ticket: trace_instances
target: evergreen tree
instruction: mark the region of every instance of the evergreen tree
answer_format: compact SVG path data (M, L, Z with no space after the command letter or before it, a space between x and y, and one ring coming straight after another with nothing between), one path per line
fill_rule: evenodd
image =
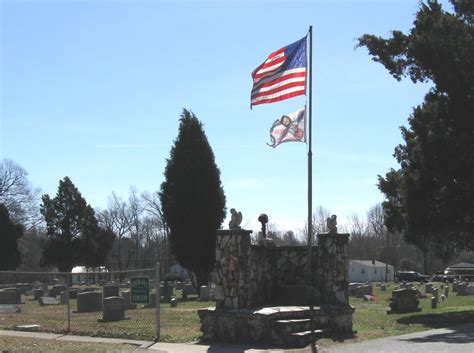
M55 198L51 199L46 193L42 198L41 212L45 218L47 229L47 239L43 253L44 264L56 265L60 272L70 272L74 266L79 265L97 266L104 263L106 254L113 242L113 236L100 229L93 209L85 200L69 178L65 177L59 184L58 191Z
M21 257L18 248L18 241L23 235L23 226L19 224L15 224L10 218L9 212L4 204L0 204L0 270L15 270L20 263Z
M164 219L170 230L170 237L171 247L178 261L181 265L195 274L198 286L207 283L209 272L214 268L216 231L220 226L225 216L225 197L220 178L220 172L215 163L214 155L200 122L193 113L184 109L181 116L178 136L174 143L164 172L165 180L161 186L160 198Z
M474 2L467 0L451 0L454 9L454 13L446 12L436 0L430 0L421 4L412 28L408 34L393 30L391 38L386 39L366 34L359 39L359 45L367 47L374 60L383 64L397 80L409 76L413 82L433 81L434 86L426 95L423 103L414 109L408 120L410 126L401 128L405 143L396 147L394 155L401 166L398 170L391 169L384 177L379 176L379 188L387 198L383 204L386 214L386 225L392 230L402 230L407 241L417 246L426 253L430 248L446 258L461 249L474 249L474 115Z

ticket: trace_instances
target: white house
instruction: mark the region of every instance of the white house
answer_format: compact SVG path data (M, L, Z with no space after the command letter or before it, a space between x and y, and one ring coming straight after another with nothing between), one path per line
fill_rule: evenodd
M103 265L95 269L88 268L84 266L76 266L71 270L72 276L72 283L77 284L81 284L82 282L93 283L98 283L101 277L105 277L108 271Z
M349 282L381 282L385 281L386 264L378 261L364 260L349 260L348 278ZM388 264L387 281L394 281L394 267Z

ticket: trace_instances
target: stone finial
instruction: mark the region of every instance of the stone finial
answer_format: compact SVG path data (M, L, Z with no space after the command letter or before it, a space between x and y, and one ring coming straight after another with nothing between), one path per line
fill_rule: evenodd
M336 215L332 215L332 216L327 218L327 228L329 229L329 233L332 234L336 234L337 232L337 217Z
M268 222L268 216L266 214L262 213L258 218L258 220L262 225L262 233L264 238L266 238L266 225Z
M229 223L229 229L241 229L241 227L240 225L242 221L242 214L241 212L237 212L233 207L230 211L231 213L231 219Z

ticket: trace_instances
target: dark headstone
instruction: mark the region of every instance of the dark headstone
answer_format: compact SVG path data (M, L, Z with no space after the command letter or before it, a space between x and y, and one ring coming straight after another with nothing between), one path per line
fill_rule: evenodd
M66 291L66 287L63 285L53 285L53 286L49 291L49 295L50 297L54 297L58 296L61 292Z
M7 288L0 290L0 304L20 304L21 302L21 293L18 289L14 288Z
M76 288L70 288L69 291L70 295L70 299L77 299L77 294L79 293L80 289Z
M145 308L155 308L156 306L156 293L150 293L150 297L149 298L150 302L149 303L144 305Z
M124 307L126 310L135 309L137 308L137 304L131 303L131 291L129 290L125 290L127 291L122 291L122 296L124 300Z
M115 285L104 285L103 290L103 298L114 297L119 296L119 286Z
M392 298L390 304L391 311L386 312L389 313L395 313L414 312L421 311L421 308L418 308L419 301L417 298L417 291L414 289L410 289L406 288L404 289L400 289L392 291Z
M172 298L170 302L170 307L176 307L178 306L178 302L176 298Z
M117 296L108 297L103 300L103 321L106 322L114 321L123 320L125 317L124 298Z
M33 296L34 300L39 300L40 297L44 295L43 290L44 289L42 289L37 288L33 290Z
M77 293L77 312L81 313L84 312L96 312L102 310L102 293L96 292L86 292L82 293Z

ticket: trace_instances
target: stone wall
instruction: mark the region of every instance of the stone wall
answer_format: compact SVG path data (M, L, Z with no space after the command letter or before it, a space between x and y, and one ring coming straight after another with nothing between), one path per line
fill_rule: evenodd
M252 245L250 239L251 231L243 230L220 230L217 235L216 248L216 262L214 276L215 290L217 308L230 308L234 309L268 305L293 305L348 304L347 259L347 250L348 234L318 234L318 246L314 246L312 252L312 276L311 287L308 283L308 248L301 246L288 246L278 247L272 242L268 240L258 245Z

